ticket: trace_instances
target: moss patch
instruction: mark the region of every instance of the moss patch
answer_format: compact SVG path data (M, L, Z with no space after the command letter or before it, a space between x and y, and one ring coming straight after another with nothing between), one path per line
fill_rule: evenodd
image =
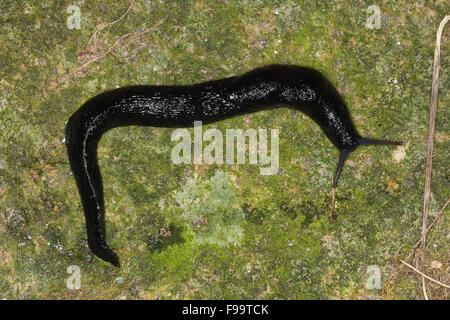
M364 27L369 15L365 1L320 2L316 1L136 1L123 20L97 33L95 45L101 53L127 33L141 31L163 21L156 30L122 43L113 53L89 65L81 75L66 77L86 60L89 40L99 25L118 19L129 7L128 1L72 1L81 9L81 29L67 29L67 2L3 0L0 5L0 299L71 298L101 298L164 299L181 298L252 299L383 298L412 299L422 297L417 275L398 271L397 256L405 256L420 236L428 112L435 33L438 24L450 8L447 1L380 1L381 27L373 30ZM261 177L257 165L216 166L173 165L170 159L172 129L131 127L112 130L100 141L99 158L104 181L108 240L121 257L122 269L116 269L93 256L87 248L84 219L76 185L70 171L63 141L65 121L89 98L111 88L134 84L187 84L234 75L271 63L285 63L315 67L328 76L342 94L362 135L405 141L407 148L399 161L394 147L365 147L352 154L343 172L337 197L337 222L329 222L330 182L338 154L315 123L304 115L281 109L231 119L207 126L225 132L226 128L278 128L280 132L280 166L278 175ZM450 195L448 183L450 114L448 106L448 42L444 39L441 50L441 85L433 173L431 216L437 213ZM429 238L429 265L426 270L436 277L442 276L449 260L448 240L449 212ZM367 266L378 265L382 276L382 290L366 289ZM66 286L69 265L81 267L81 290L69 290ZM209 231L194 228L196 218L207 217ZM430 288L432 297L445 297L438 289ZM431 268L433 260L443 263L441 269ZM198 203L191 192L199 192Z

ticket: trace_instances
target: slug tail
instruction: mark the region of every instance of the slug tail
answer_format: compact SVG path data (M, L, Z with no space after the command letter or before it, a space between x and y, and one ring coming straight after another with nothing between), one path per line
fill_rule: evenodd
M95 255L117 267L120 267L118 256L110 248L107 244L106 239L104 212L103 190L102 181L98 165L97 154L97 144L101 135L101 131L89 135L89 130L86 119L81 112L76 112L68 121L65 134L67 151L72 171L76 181L80 194L84 211L86 223L88 246Z
M394 141L378 139L367 138L361 137L359 140L359 145L403 145L403 143L398 141Z

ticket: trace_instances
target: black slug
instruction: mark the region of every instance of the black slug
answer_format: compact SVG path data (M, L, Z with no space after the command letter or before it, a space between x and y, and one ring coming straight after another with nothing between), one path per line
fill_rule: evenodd
M253 70L242 75L198 84L182 86L134 86L124 87L97 95L88 101L69 118L66 128L66 142L71 168L77 183L85 215L89 248L98 257L119 267L119 259L106 243L104 213L104 205L102 181L97 159L97 145L103 133L114 127L134 125L161 127L191 127L196 120L209 123L240 115L280 107L288 107L305 113L317 123L328 138L340 152L337 168L333 180L333 190L337 185L339 176L348 154L361 145L384 144L398 145L402 143L361 137L356 130L344 101L332 84L318 71L307 67L284 65L272 65Z

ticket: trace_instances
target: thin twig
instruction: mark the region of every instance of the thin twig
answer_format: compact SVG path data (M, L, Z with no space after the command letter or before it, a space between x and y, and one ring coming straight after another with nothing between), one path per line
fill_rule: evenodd
M405 259L405 260L409 260L412 256L414 254L414 250L420 245L425 238L428 233L436 222L442 218L442 215L447 206L450 204L450 198L449 198L433 221L427 228L426 232L422 234L421 238L417 241L413 248L411 249L409 254L408 255Z
M443 213L444 211L450 203L450 198L449 198L437 215L433 221L428 227L425 234L426 235L437 222L443 217ZM424 234L423 233L420 239L419 239L410 251L408 255L404 258L404 260L408 260L412 257L415 252L415 249L420 245L424 238ZM392 277L397 273L398 273L399 269L403 268L404 266L402 263L397 269L392 272L387 281L387 282L391 281ZM402 246L398 249L396 254L398 254L403 247L404 246Z
M121 37L111 46L104 52L94 57L75 69L70 72L65 78L69 78L85 68L94 62L112 53L120 43L122 40L128 37L138 37L156 29L159 25L163 23L165 19L163 19L153 26L141 32L134 32L126 34Z
M439 77L440 63L440 45L443 28L450 18L450 16L446 16L441 22L437 32L436 41L434 60L431 96L429 121L427 150L426 161L425 186L424 197L424 202L422 222L422 232L423 238L421 242L421 250L419 259L416 259L416 267L420 261L424 263L425 258L427 223L428 214L431 191L432 158L434 142L435 126L438 103ZM426 291L426 284L423 275L422 278L422 286L425 299L429 300Z
M446 288L449 288L450 290L450 285L445 284L435 279L434 279L427 275L423 273L419 270L412 266L406 262L400 259L400 263L401 262L405 265L413 270L419 274L423 277L428 279L429 280L434 282Z
M88 47L90 45L91 41L95 38L96 34L107 27L111 27L112 26L123 19L127 14L132 7L131 3L129 7L126 11L121 17L114 21L107 23L104 24L99 27L92 35L88 43Z

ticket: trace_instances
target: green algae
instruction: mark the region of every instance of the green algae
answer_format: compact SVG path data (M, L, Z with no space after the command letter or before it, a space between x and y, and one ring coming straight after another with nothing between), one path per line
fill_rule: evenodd
M194 233L194 240L199 244L207 243L222 246L239 243L243 235L243 231L240 225L244 219L244 214L242 209L237 202L239 198L238 190L233 184L229 176L226 175L219 169L210 180L202 184L195 178L187 182L182 192L176 193L175 198L182 211L181 217L185 220L190 231Z

